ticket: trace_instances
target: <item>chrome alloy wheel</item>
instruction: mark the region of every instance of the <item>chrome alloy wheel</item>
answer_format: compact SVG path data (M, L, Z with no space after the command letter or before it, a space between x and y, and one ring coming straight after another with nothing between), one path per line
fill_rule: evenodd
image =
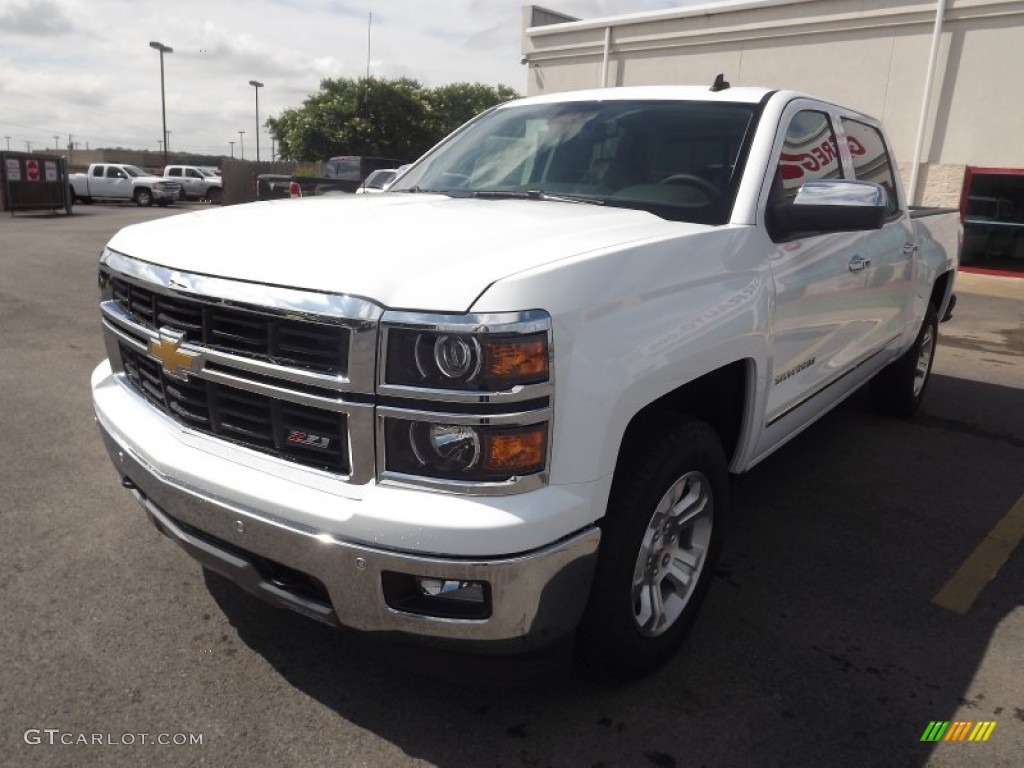
M634 570L632 589L634 620L641 635L655 637L670 629L682 614L700 577L711 540L713 523L713 502L710 482L702 472L691 471L676 480L659 501L645 531Z
M934 337L932 325L926 325L920 343L914 375L913 386L913 394L915 398L920 395L928 377L934 351Z

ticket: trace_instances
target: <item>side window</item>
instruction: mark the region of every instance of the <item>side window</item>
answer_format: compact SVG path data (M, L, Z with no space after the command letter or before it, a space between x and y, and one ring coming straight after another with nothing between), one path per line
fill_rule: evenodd
M197 178L201 179L202 178L201 174L197 171L193 169L187 169L186 174L189 178Z
M842 170L838 152L836 138L828 115L822 112L806 110L794 115L787 129L771 193L771 203L792 202L803 183L814 180L842 178Z
M853 119L843 118L842 123L853 162L856 180L875 182L883 186L887 193L887 214L891 216L899 213L898 199L895 189L895 176L892 169L892 164L881 133L874 127Z
M168 176L173 177L181 177L181 168L177 167L173 167L169 169Z
M115 167L111 166L107 168L106 173L107 178L123 178L124 176L123 172L119 169Z
M96 166L92 172L93 177L102 177L104 174L104 166Z

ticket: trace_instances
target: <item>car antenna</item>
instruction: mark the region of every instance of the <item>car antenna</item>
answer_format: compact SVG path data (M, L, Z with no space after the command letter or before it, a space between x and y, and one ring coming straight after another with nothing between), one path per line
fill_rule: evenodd
M730 83L724 79L724 73L719 73L716 78L713 85L708 89L712 92L718 92L730 88Z

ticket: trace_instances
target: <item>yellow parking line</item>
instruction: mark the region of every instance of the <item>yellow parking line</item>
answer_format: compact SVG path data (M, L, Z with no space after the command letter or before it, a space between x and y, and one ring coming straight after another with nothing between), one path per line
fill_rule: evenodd
M961 614L966 613L988 583L993 580L1024 537L1024 496L1022 496L1007 513L993 528L934 597L931 602L939 606Z

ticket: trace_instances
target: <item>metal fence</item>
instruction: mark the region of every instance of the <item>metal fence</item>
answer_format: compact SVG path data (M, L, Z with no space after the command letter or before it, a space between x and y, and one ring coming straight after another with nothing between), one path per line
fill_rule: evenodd
M224 205L228 205L256 201L256 176L271 173L289 175L293 173L297 164L293 162L257 162L234 159L226 159L221 166L222 178L224 186L222 201Z

